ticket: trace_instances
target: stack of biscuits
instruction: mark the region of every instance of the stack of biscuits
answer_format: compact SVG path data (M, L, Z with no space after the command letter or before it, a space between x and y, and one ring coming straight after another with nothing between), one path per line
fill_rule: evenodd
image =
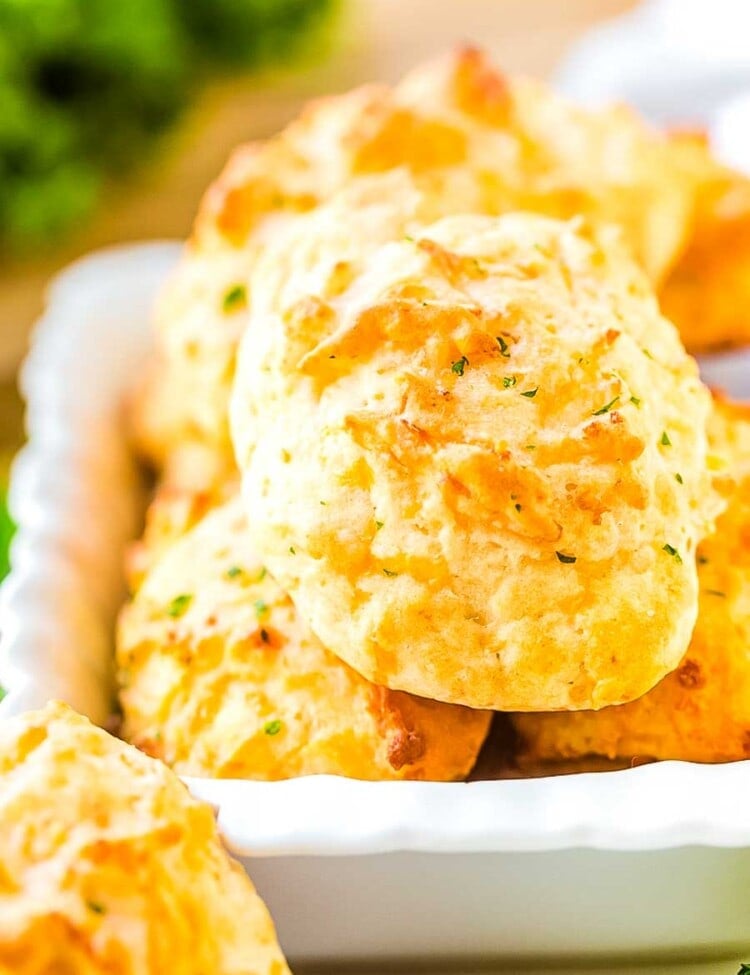
M239 148L203 200L190 241L155 310L155 354L129 405L135 445L156 479L143 535L127 556L132 597L122 611L116 643L123 737L184 775L272 780L319 773L366 779L462 780L471 774L495 712L508 712L515 731L515 763L523 769L597 756L725 761L750 755L750 409L705 388L692 355L750 343L750 180L718 164L699 134L655 132L625 107L583 111L534 81L504 77L478 50L467 49L413 72L395 87L369 86L312 104L276 138Z

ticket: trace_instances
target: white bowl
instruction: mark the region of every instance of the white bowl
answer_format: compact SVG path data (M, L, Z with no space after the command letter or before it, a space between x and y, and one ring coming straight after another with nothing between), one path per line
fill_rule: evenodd
M450 784L393 782L367 783L326 776L272 783L189 779L190 789L216 806L226 841L238 855L254 857L251 872L276 917L283 944L294 960L430 957L534 959L653 953L739 952L750 945L745 903L750 872L750 800L750 765L701 766L671 762L624 771L541 779ZM137 532L143 501L137 465L127 449L122 420L122 401L150 348L149 311L155 291L180 252L177 244L155 243L103 251L73 265L54 282L21 382L28 401L28 443L14 467L9 505L19 527L12 551L12 571L0 594L3 637L2 680L9 688L0 716L62 698L101 723L111 707L112 621L122 597L121 561L124 544ZM747 369L740 369L738 390L749 394Z

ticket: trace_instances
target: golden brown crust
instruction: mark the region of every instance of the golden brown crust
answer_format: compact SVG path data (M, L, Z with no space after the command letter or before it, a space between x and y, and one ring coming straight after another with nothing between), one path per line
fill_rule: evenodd
M616 223L655 283L664 278L685 245L694 207L694 172L677 158L670 143L621 106L596 113L574 107L538 82L505 78L480 51L468 48L413 72L394 88L373 85L314 102L274 140L239 148L204 199L186 255L160 301L156 316L158 353L145 386L137 398L134 420L141 449L159 465L179 441L198 440L231 458L227 413L236 344L246 325L248 306L241 304L224 311L224 297L237 283L246 286L257 256L278 231L357 177L406 167L433 204L435 217L464 212L495 214L524 209L563 218L581 214L596 223ZM680 322L692 329L689 309Z
M730 453L735 480L727 510L718 520L715 533L700 544L697 557L700 588L700 606L698 620L688 652L678 669L642 698L629 704L592 713L536 715L517 715L513 719L522 741L518 757L525 766L595 754L614 759L653 758L707 762L728 761L750 757L750 407L719 402L711 425L714 449Z
M50 704L43 710L5 721L0 729L0 970L21 975L56 975L65 971L83 975L174 975L289 975L270 917L244 872L224 852L210 807L193 800L172 771L96 728L62 704Z
M448 218L426 228L420 221L433 205L402 172L360 181L301 221L258 262L252 322L243 342L233 404L233 435L255 542L270 568L326 645L375 683L472 706L521 710L597 707L637 697L678 664L687 646L697 610L694 547L715 511L706 466L706 424L711 402L672 325L662 318L645 278L609 232L599 237L585 227L528 215ZM332 270L347 263L347 284L330 289Z
M242 505L236 499L208 516L162 556L121 618L117 648L125 736L139 747L165 760L182 774L240 778L277 779L309 774L336 774L365 779L459 779L469 774L489 727L490 715L388 691L371 685L325 649L301 621L290 600L266 572L250 545Z

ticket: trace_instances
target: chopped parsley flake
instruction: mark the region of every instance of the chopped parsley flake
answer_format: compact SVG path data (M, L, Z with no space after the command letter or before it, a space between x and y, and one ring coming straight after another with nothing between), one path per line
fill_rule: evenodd
M413 243L415 242L415 238L414 237L409 235L405 235L404 238L407 242Z
M671 446L671 441L666 431L665 430L662 434L660 441L660 444L664 446Z
M269 608L265 601L261 599L257 599L254 604L256 616L259 620L261 618L269 612Z
M241 567L234 565L236 566L232 566L227 570L226 575L230 580L236 578L242 574L243 570Z
M259 570L258 574L256 578L256 581L260 582L266 577L267 573L267 568L263 565Z
M719 590L709 589L704 590L707 594L722 598L726 598L726 593Z
M394 571L390 570L386 568L383 568L383 572L386 576L391 577L395 577L398 573Z
M502 336L497 336L496 341L499 347L502 356L508 358L510 357L510 352L509 347L507 343Z
M515 375L513 375L504 377L503 381L503 385L505 389L512 387L516 385L517 379Z
M4 686L0 685L0 703L6 697L8 692L6 688Z
M95 914L102 915L106 913L106 909L104 905L99 902L91 900L87 900L86 903L87 908Z
M577 557L563 553L559 551L556 551L556 555L559 562L566 564L572 564L577 561Z
M169 605L167 612L170 617L175 618L179 618L186 612L190 605L193 598L192 594L182 594L175 597Z
M375 522L376 528L378 531L382 529L384 525L384 522L376 520Z
M651 352L646 348L642 348L642 351L644 355L648 358L653 361L653 356Z
M630 399L630 403L631 403L637 407L641 405L641 400L640 398L635 396L631 396Z
M295 555L296 554L296 550L294 546L289 546L289 553L293 555Z
M451 371L455 374L459 376L464 376L465 367L470 363L465 355L462 355L461 358L455 361L451 365Z
M226 291L223 298L223 312L230 313L240 309L247 304L247 290L244 284L235 284Z
M282 730L282 721L279 719L274 719L266 722L263 729L265 734L269 736L275 736Z
M591 411L593 416L598 416L603 415L608 413L619 400L621 396L617 395L609 402L595 411Z
M529 399L534 398L538 391L539 386L536 388L522 392L521 395Z
M682 475L679 473L677 473L673 476L675 476L675 480L680 484L684 483Z
M322 506L327 506L328 503L326 501L322 500L320 500L319 503Z
M682 559L680 555L678 550L669 543L665 543L661 549L674 558L678 563L682 564Z

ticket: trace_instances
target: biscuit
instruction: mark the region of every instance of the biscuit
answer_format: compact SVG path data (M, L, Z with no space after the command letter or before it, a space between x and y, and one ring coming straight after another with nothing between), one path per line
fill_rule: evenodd
M162 556L122 615L117 648L125 738L166 762L182 774L236 778L279 779L322 772L364 779L461 779L470 772L489 727L491 714L413 697L373 686L324 648L300 619L288 597L266 571L253 552L239 498L210 514Z
M243 341L232 403L232 430L253 538L261 557L324 644L374 683L445 701L504 711L594 708L634 699L677 666L687 647L698 609L694 549L718 509L706 469L709 397L672 324L662 317L647 280L611 232L595 233L576 221L565 223L531 215L451 217L419 229L408 191L398 207L392 174L381 194L376 178L348 189L268 249L256 268L252 317Z
M218 975L284 975L288 972L268 912L242 869L230 859L222 846L211 808L193 799L171 770L97 728L63 704L49 704L45 709L3 721L0 731L0 972L28 975L74 972L78 975L165 975L192 975L198 971Z
M372 85L313 103L275 139L239 148L204 199L185 256L158 303L155 318L158 351L134 404L133 418L140 449L160 467L176 444L191 440L202 441L231 460L232 452L227 423L227 405L233 378L236 345L246 325L252 298L248 280L258 255L280 230L357 177L406 167L436 208L435 217L468 212L495 214L524 209L563 219L580 214L595 222L617 223L654 283L662 281L686 245L694 204L694 169L676 156L671 143L622 106L594 112L575 107L539 82L504 77L479 51L468 49L414 71L394 88ZM682 315L689 327L694 318L687 307Z
M750 407L719 402L712 427L715 447L729 452L736 481L726 510L717 522L716 532L700 544L697 555L700 596L698 620L688 652L678 668L649 693L629 704L593 713L522 715L512 717L521 741L519 759L524 766L597 754L613 759L653 758L705 762L731 761L750 757Z

